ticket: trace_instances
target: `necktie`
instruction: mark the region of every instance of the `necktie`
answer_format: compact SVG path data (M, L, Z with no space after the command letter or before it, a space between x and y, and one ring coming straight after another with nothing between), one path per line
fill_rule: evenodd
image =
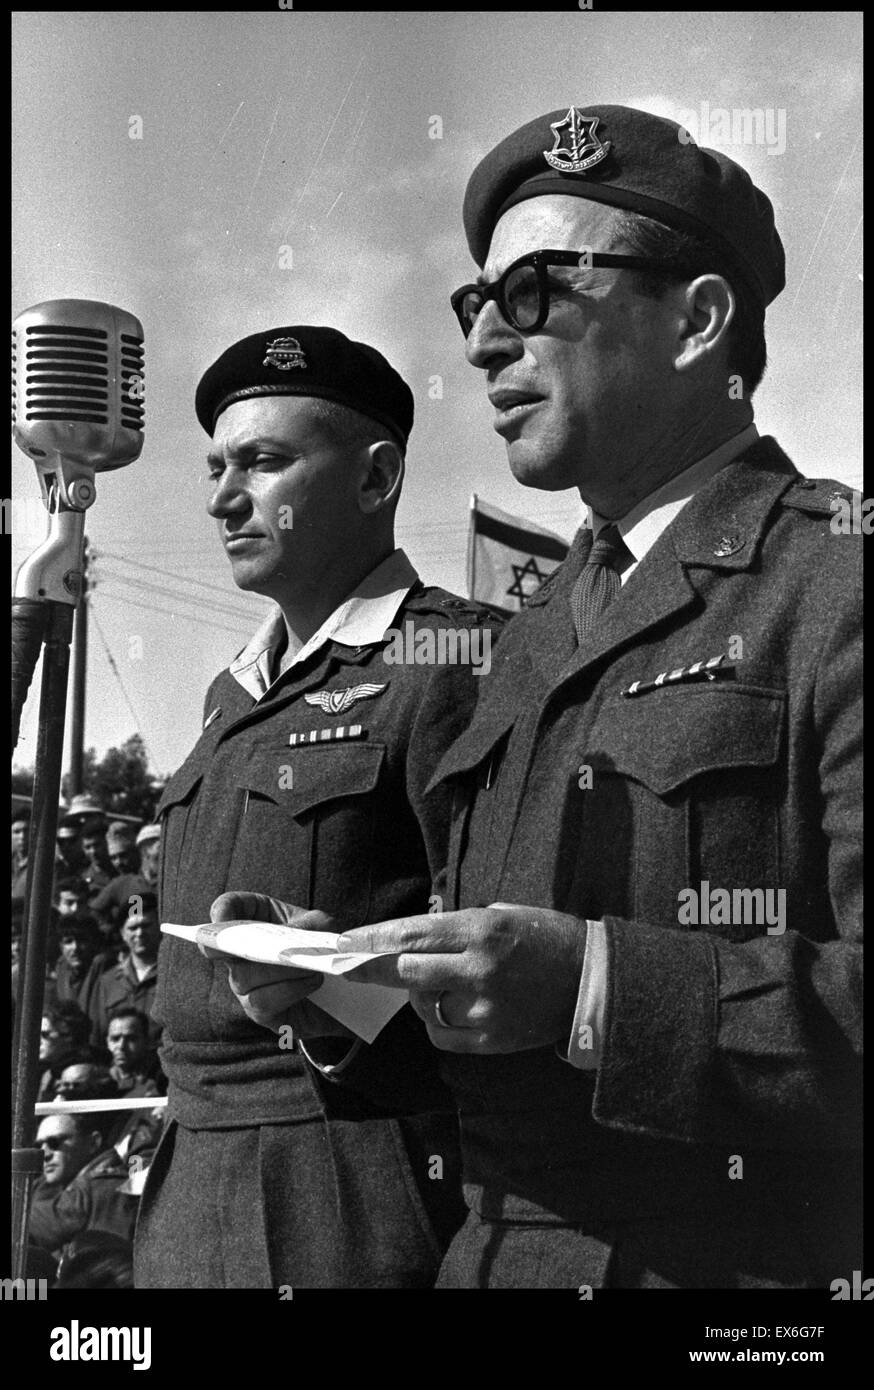
M578 641L580 646L594 629L602 612L619 592L621 586L620 573L631 556L615 525L611 524L603 528L598 537L593 543L588 558L575 584L571 597L571 608Z

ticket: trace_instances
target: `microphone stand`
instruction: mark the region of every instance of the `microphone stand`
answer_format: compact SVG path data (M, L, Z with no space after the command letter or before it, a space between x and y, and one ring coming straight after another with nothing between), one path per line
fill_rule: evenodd
M96 496L93 467L56 454L36 462L44 505L49 513L49 534L18 570L12 603L13 751L17 743L21 713L40 651L43 655L32 805L32 845L29 853L13 1045L12 1192L12 1279L25 1279L31 1188L42 1171L42 1153L34 1144L34 1111L40 1078L39 1051L54 870L69 663L74 613L82 591L85 512Z

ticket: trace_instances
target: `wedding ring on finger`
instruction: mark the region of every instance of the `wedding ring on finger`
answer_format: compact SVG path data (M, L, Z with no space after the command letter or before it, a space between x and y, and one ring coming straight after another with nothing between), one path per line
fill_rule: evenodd
M437 1023L441 1027L449 1030L452 1026L446 1019L443 1013L441 1001L445 996L447 991L443 990L437 996L434 1002L434 1011Z

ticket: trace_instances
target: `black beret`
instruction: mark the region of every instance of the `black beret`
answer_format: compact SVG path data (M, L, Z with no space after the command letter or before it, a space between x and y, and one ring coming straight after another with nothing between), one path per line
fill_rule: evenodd
M734 269L766 306L785 286L784 250L775 226L771 202L739 165L721 153L699 147L682 125L627 106L606 105L554 111L522 126L496 146L476 167L467 186L462 215L472 258L483 267L495 225L504 212L521 201L547 193L578 196L648 216L672 228L707 238L724 256L727 270Z
M262 396L285 395L316 397L343 404L386 427L405 446L413 423L414 405L412 393L405 381L375 348L351 340L335 329L315 326L290 326L253 334L232 345L207 369L196 388L195 407L198 420L211 437L220 412L235 401Z

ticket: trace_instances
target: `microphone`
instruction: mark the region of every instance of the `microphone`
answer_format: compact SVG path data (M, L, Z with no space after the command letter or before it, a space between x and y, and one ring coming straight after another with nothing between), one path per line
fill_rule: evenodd
M63 299L46 301L22 312L14 321L12 342L13 434L18 445L36 464L40 487L50 524L45 540L17 571L15 599L76 604L81 591L84 512L95 500L94 473L117 469L135 460L142 450L144 423L144 354L142 325L134 315L101 301Z
M56 455L100 472L122 467L139 457L143 442L144 416L143 384L144 356L142 323L133 315L109 304L93 300L62 299L46 301L24 311L14 320L12 341L13 433L18 446L39 465L46 459Z

